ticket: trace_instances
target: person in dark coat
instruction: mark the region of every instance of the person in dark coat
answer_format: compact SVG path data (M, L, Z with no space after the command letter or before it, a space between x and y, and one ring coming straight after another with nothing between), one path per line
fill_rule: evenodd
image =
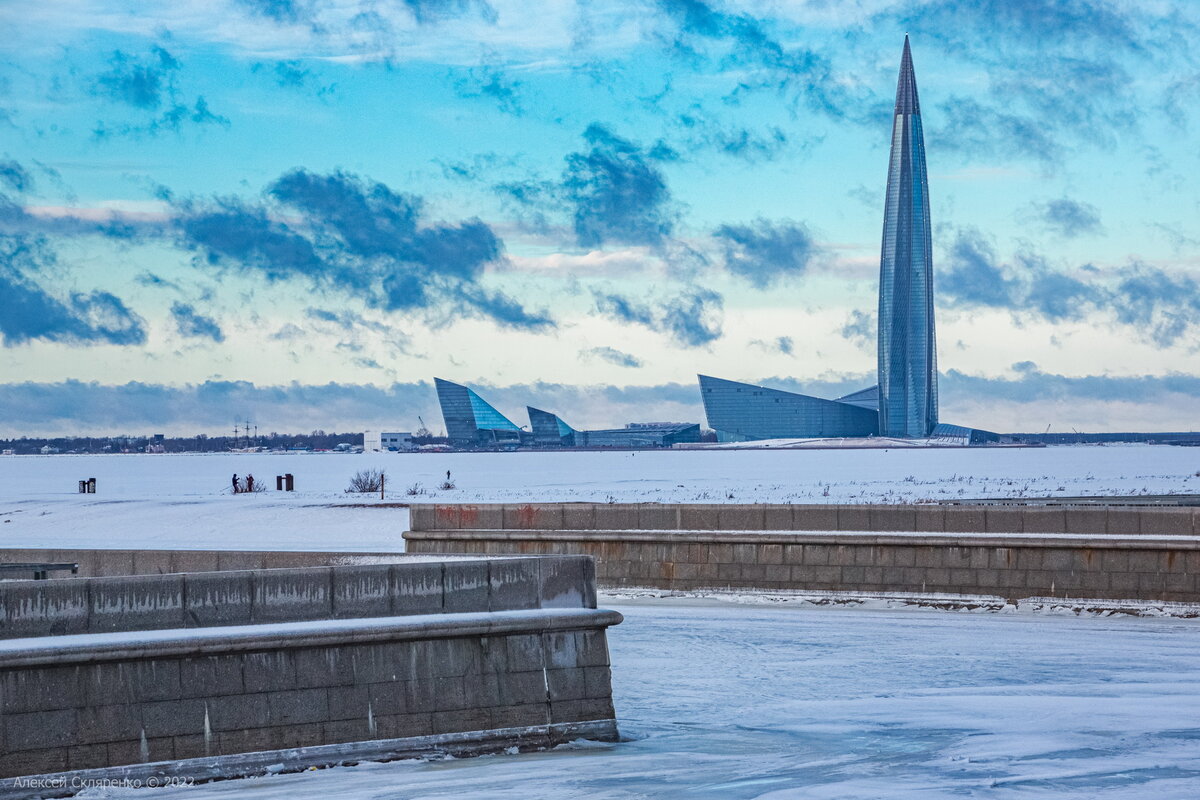
M239 492L238 477L235 472L232 477L232 492L235 494Z

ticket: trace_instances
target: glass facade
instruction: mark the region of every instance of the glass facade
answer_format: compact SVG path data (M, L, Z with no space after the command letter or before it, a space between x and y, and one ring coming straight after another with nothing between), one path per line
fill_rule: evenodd
M575 433L576 445L583 447L643 448L654 447L669 447L677 443L695 443L700 441L700 425L693 423L641 423L628 425L624 428L605 430L579 431Z
M435 386L448 437L453 443L461 445L483 445L505 442L519 442L521 437L520 428L504 416L468 387L435 377Z
M534 446L549 447L569 447L575 444L575 431L555 414L531 407L527 407Z
M933 296L933 278L927 173L919 102L908 40L906 36L898 82L886 195L881 257L878 323L878 424L880 435L903 437L927 437L938 423L937 375Z
M864 437L877 434L879 418L876 408L830 400L700 375L699 379L702 399L709 426L717 432L718 440L725 442L785 438Z

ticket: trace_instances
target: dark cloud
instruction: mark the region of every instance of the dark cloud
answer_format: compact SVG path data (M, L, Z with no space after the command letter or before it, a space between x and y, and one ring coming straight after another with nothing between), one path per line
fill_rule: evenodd
M454 82L456 93L463 98L482 98L492 100L502 112L521 117L524 113L520 96L523 82L510 78L497 64L481 64L468 70L466 76Z
M545 312L531 311L509 296L481 285L485 267L503 260L503 244L488 225L475 218L457 223L434 223L424 219L423 199L348 173L315 174L298 168L285 174L267 187L265 200L253 202L235 198L221 198L210 201L190 200L177 203L180 244L200 253L200 263L223 269L250 269L271 281L305 280L319 288L347 293L385 311L421 313L437 324L457 315L482 317L507 327L531 330L553 329L554 322Z
M969 160L985 155L1019 159L1028 158L1039 161L1048 167L1055 167L1063 159L1064 147L1050 132L1044 122L1031 115L1013 111L1010 107L1001 106L997 108L986 106L973 97L951 96L936 105L941 122L930 131L930 146L945 151L959 152ZM926 111L923 116L931 116Z
M209 339L218 343L223 342L225 338L224 334L218 323L211 317L198 313L192 305L178 302L172 304L171 315L173 320L180 335L189 338Z
M6 186L12 191L19 193L32 192L34 185L34 180L31 173L17 161L3 158L0 162L0 186Z
M62 297L53 295L38 282L36 275L55 262L55 254L42 238L3 233L0 237L0 335L6 348L36 340L77 344L96 344L137 345L146 342L145 321L113 294L101 291L71 293Z
M312 7L307 3L300 0L239 0L241 5L256 14L279 23L292 24L312 21Z
M432 24L472 14L487 22L495 23L498 18L495 9L484 0L401 0L402 4L408 9L418 23L425 24Z
M685 137L688 151L708 150L751 163L770 161L783 154L789 145L789 138L783 130L773 126L760 133L739 125L725 125L708 118L696 111L677 115L675 124Z
M1172 273L1138 262L1104 273L1087 264L1075 276L1054 270L1039 255L1029 252L1018 253L1011 264L1001 264L991 243L973 228L960 230L951 251L950 266L939 274L939 296L953 307L988 307L1008 310L1016 314L1031 314L1054 322L1081 319L1096 311L1112 313L1115 319L1163 347L1175 344L1200 322L1200 282L1189 275Z
M1074 200L1064 197L1035 206L1035 212L1047 227L1064 236L1071 237L1099 233L1103 230L1098 209L1090 203Z
M672 335L675 340L684 346L695 347L706 345L721 337L724 305L722 296L716 292L708 289L692 289L665 303L662 321L663 328Z
M720 225L713 234L723 246L725 265L730 272L745 279L756 288L765 289L786 280L798 277L805 272L818 250L809 232L803 224L787 220L775 222L760 219L746 225Z
M667 334L679 344L688 347L696 347L711 343L723 334L723 296L711 290L698 288L688 290L653 305L618 294L597 290L593 291L597 311L602 315L626 324L636 324Z
M606 346L596 347L581 351L580 355L586 358L598 358L618 366L633 368L639 368L644 365L641 360L631 354Z
M178 85L181 63L162 46L152 46L148 56L139 58L118 50L109 58L109 68L97 76L91 88L93 95L154 116L147 121L113 124L98 122L93 132L94 139L103 139L121 135L151 135L167 131L178 132L184 124L229 126L230 121L225 117L213 112L202 95L189 102L184 99Z
M659 165L675 158L676 154L661 144L646 150L631 141L621 138L600 123L592 123L583 134L589 149L568 155L562 188L573 210L573 222L578 245L586 247L598 247L606 243L642 245L658 245L673 232L674 214L669 210L670 193Z
M849 315L846 322L840 330L842 337L860 347L872 347L876 344L877 332L877 324L875 314L858 310L852 310Z
M659 0L658 4L674 27L666 42L673 53L691 62L710 61L717 70L739 75L739 81L730 98L749 92L767 90L784 95L792 103L838 119L855 118L859 120L878 117L880 109L873 95L853 92L837 77L829 59L816 51L802 47L787 47L772 29L772 23L749 14L728 12L700 0Z

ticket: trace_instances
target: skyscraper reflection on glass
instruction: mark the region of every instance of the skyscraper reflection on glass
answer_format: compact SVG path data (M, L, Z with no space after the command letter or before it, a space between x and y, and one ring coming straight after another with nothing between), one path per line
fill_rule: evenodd
M930 223L926 164L920 109L908 38L905 37L895 106L881 255L878 325L879 433L888 437L927 437L938 423L938 402Z

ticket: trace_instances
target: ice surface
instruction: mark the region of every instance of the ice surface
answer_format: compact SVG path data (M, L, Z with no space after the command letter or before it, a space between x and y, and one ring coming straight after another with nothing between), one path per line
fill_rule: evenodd
M1200 450L1193 448L1131 445L1021 449L802 450L478 453L444 454L253 454L0 457L0 546L241 549L401 550L408 517L404 509L330 508L337 503L379 504L378 497L342 493L353 473L364 468L384 468L388 475L388 502L612 501L617 502L908 502L973 497L1200 492ZM275 474L295 474L298 492L229 495L230 477L250 473L273 489ZM77 480L92 477L98 480L97 495L75 494ZM435 490L449 469L457 490Z
M815 608L767 608L706 602L658 601L614 605L627 620L609 631L615 701L622 732L633 740L613 745L578 743L545 753L367 765L212 784L184 790L189 799L240 798L255 800L394 798L807 798L937 800L942 798L1179 799L1200 797L1200 629L1193 621L1125 618L1074 618ZM90 796L147 800L183 796L179 791L98 791Z

